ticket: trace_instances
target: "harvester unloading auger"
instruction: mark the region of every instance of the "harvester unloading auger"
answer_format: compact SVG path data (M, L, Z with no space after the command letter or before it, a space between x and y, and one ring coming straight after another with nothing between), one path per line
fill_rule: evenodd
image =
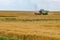
M35 15L42 15L40 14L44 15L48 15L48 11L43 9L41 9L37 12L34 12Z

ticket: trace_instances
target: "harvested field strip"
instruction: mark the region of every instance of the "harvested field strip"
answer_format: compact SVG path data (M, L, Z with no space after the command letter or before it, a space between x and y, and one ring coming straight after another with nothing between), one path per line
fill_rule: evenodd
M17 17L15 16L0 16L1 17Z
M4 19L0 19L0 21L60 21L60 19L20 19L10 18L6 18Z

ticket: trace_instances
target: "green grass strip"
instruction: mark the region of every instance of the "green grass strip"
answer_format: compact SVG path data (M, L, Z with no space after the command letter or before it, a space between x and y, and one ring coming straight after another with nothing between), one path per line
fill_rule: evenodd
M0 40L20 40L18 38L14 38L8 37L0 37Z

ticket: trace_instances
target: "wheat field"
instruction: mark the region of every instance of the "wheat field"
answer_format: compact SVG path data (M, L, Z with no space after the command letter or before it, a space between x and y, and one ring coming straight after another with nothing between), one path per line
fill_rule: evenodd
M60 12L49 12L49 14L47 15L34 15L34 12L20 11L0 11L0 36L14 37L17 37L22 40L60 40Z

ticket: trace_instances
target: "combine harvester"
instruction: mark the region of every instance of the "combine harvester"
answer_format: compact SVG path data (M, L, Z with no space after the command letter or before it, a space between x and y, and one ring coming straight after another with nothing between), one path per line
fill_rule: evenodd
M44 15L48 15L48 11L43 9L38 10L40 11L34 12L35 15L42 15L40 14Z

